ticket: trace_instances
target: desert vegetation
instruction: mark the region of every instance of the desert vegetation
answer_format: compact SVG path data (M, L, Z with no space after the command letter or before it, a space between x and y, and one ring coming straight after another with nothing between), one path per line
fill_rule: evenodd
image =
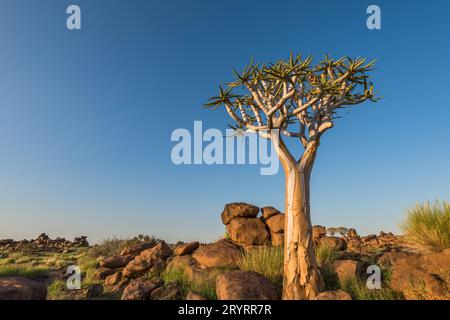
M50 239L44 234L31 241L0 240L0 297L59 300L86 299L158 300L177 299L197 300L202 299L280 299L282 295L285 250L283 246L285 215L274 207L259 208L245 203L226 204L220 218L226 227L226 236L211 243L202 244L198 242L169 244L157 237L140 235L132 238L110 238L91 246L86 246L86 239L73 242ZM407 212L402 227L405 232L403 236L382 232L378 235L359 235L354 228L314 226L312 230L314 249L322 290L315 299L351 300L450 299L447 286L450 282L450 250L448 246L448 203L444 202L418 204ZM80 290L68 290L66 269L70 264L80 267L82 281ZM367 281L369 276L366 272L367 266L379 266L381 288L368 288ZM16 288L33 288L22 293Z
M415 207L408 210L405 220L400 225L405 237L412 243L423 246L433 251L441 251L450 248L450 203L446 201L441 201L437 200L433 202L418 203Z

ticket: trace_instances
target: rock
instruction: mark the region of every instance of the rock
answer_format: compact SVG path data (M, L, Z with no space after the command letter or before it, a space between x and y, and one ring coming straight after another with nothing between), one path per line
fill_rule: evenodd
M189 255L185 255L181 256L176 256L170 260L167 266L166 270L169 271L177 270L183 273L186 278L191 282L201 286L208 283L215 283L216 278L222 271L218 268L208 268L204 266L199 263Z
M347 242L347 249L350 251L359 252L363 249L364 245L359 239L355 238L353 239L349 239Z
M178 284L176 283L170 283L162 287L160 287L156 289L151 293L150 298L152 300L180 300L182 297L181 290Z
M110 269L102 267L98 269L94 275L94 279L99 280L104 280L106 277L111 275L115 273L116 272L112 269Z
M160 259L155 262L155 263L150 269L148 272L151 274L155 275L153 276L158 276L166 269L167 265L167 261L163 259Z
M116 293L120 291L123 291L126 286L127 286L129 282L128 279L124 278L121 278L123 279L119 281L119 283L111 287L106 287L109 292Z
M283 246L284 242L284 233L271 233L271 240L272 246L276 247L281 246Z
M195 292L191 291L190 291L187 293L186 300L207 300L206 298L199 294Z
M152 242L144 242L136 244L129 245L127 246L121 251L120 255L131 255L135 256L139 255L142 251L152 248L156 245L156 242L154 241L150 241Z
M217 267L228 268L237 268L237 262L241 256L241 252L238 247L229 241L225 240L221 240L214 243L202 246L194 252L193 257L196 260L202 265L211 268Z
M0 300L46 300L47 294L47 289L44 283L30 280L25 278L17 277L4 277L0 279Z
M342 290L338 290L334 291L328 291L319 293L314 300L352 300L351 296L346 292Z
M336 274L340 282L346 281L344 280L349 279L362 275L363 271L364 263L360 261L347 259L349 260L338 260L333 263L333 270Z
M117 256L113 256L103 259L100 263L100 267L113 269L125 267L132 259L133 261L133 256L131 255L124 255L126 256L119 255L115 255Z
M244 218L255 218L259 212L259 208L255 206L245 203L229 203L231 204L226 204L224 210L221 215L221 217L223 224L227 225L228 224L234 219L239 217Z
M266 206L268 207L264 207L261 209L262 215L262 217L267 220L273 216L280 214L281 212L275 208L270 206Z
M323 226L317 225L312 227L313 239L316 244L320 238L324 237L327 233L327 228Z
M259 245L267 243L269 238L269 235L264 224L260 219L256 218L235 218L228 224L226 228L229 235L232 240L240 244L255 245Z
M189 254L196 250L199 246L199 242L198 241L194 241L196 242L193 242L181 245L175 248L174 253L175 251L175 254L180 256L181 255Z
M285 216L284 214L280 214L272 217L267 220L266 223L272 233L282 233L284 232L285 222Z
M353 228L351 228L348 230L347 237L351 239L358 238L358 235L355 229Z
M113 274L106 277L105 280L104 284L107 286L111 286L116 285L122 280L122 276L121 272L117 272Z
M87 240L87 236L85 236L75 237L72 244L76 246L83 247L88 247L89 245L88 241Z
M377 263L381 268L386 269L390 268L398 259L404 258L408 256L409 255L403 252L385 252L378 258Z
M343 238L339 237L329 236L324 237L320 238L319 243L322 247L323 246L329 247L337 251L343 251L347 249L347 243Z
M124 277L133 278L143 274L148 271L156 264L158 260L163 260L172 255L172 251L163 240L155 246L149 249L143 251L131 261L127 265L123 270L122 273Z
M139 278L132 281L124 290L122 295L121 300L146 300L150 299L150 295L154 290L162 285L161 281L156 281Z
M103 293L103 286L100 284L91 284L85 289L85 293L86 297L90 299L98 297L102 295Z
M216 280L216 291L218 300L276 300L280 299L275 286L267 279L258 273L251 271L235 271L233 272L223 273L218 276Z
M450 300L450 274L449 270L450 262L450 249L439 253L423 254L417 254L402 258L397 259L392 266L392 271L390 283L391 288L402 293L405 299Z

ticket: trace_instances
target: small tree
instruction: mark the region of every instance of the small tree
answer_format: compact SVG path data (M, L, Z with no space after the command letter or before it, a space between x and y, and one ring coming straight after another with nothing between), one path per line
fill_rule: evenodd
M367 100L376 101L373 85L369 81L368 71L373 70L374 62L367 63L363 58L353 59L346 57L336 60L327 56L323 60L313 67L311 57L303 59L301 55L295 56L291 54L289 60L281 60L269 65L254 64L252 60L240 73L235 70L236 80L225 87L219 87L219 95L210 99L205 106L214 110L223 106L234 121L233 128L252 131L272 141L285 173L286 181L285 210L285 227L283 299L313 299L320 291L322 281L320 277L314 252L310 214L310 177L320 140L324 133L333 127L338 109L359 104ZM299 157L295 157L284 142L283 137L297 138L305 150Z

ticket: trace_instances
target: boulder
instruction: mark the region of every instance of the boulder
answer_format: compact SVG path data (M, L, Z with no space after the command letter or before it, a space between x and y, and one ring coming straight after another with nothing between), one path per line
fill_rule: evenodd
M218 300L278 300L280 297L275 286L267 279L258 273L251 271L235 271L233 272L223 273L218 276L216 280L216 292Z
M260 219L256 218L235 218L228 224L226 228L229 235L232 240L240 244L255 245L259 245L267 243L269 238L269 235L264 224Z
M349 239L347 242L347 249L350 251L357 252L361 252L363 249L364 248L364 244L357 238L352 238L354 239Z
M390 268L398 259L404 258L408 256L408 254L403 252L385 252L378 258L377 263L381 268L386 269Z
M172 251L164 241L161 241L155 246L149 249L143 251L131 261L127 265L122 272L123 276L129 278L133 278L143 274L144 273L149 271L159 260L163 260L172 255Z
M351 239L358 238L358 236L357 231L353 228L351 228L348 230L347 237Z
M47 294L47 289L45 283L41 282L33 281L25 278L17 277L4 277L0 279L0 300L46 300Z
M202 246L193 253L193 258L200 263L200 264L209 268L219 267L224 268L236 268L238 260L241 258L241 252L238 247L229 241L225 240L221 240L214 243Z
M103 293L103 286L100 284L91 284L84 290L86 297L86 298L90 299L100 297Z
M141 278L132 281L124 290L122 295L121 300L146 300L150 299L151 292L162 285L162 282L158 281L149 280Z
M113 256L103 259L100 263L100 267L113 269L125 267L132 259L133 261L133 256L131 255L115 255L117 256Z
M117 272L113 274L106 277L105 280L104 285L107 286L111 286L116 285L122 280L122 276L121 272Z
M175 248L174 253L175 251L175 254L180 256L181 255L189 254L196 250L199 246L199 242L197 241L193 242L181 245Z
M168 264L166 270L170 271L177 270L183 273L186 278L191 282L197 285L201 286L208 283L215 283L216 278L222 271L218 268L208 268L204 266L199 263L189 255L185 255L181 256L175 256Z
M275 208L270 206L265 207L261 208L262 216L262 217L267 220L273 216L280 214L281 212Z
M281 246L283 246L284 242L284 233L271 233L271 240L272 246L276 247Z
M120 255L130 255L135 256L139 255L142 251L152 248L157 244L155 241L151 241L149 242L144 242L135 244L127 245L120 253Z
M323 246L329 247L337 251L343 251L347 249L347 243L344 239L340 237L331 236L328 236L320 238L319 243L322 247Z
M180 288L178 284L176 283L170 283L166 285L156 289L151 293L150 298L152 300L180 300L182 297L182 293Z
M351 296L346 292L342 290L338 290L334 291L328 291L319 293L314 300L352 300Z
M267 220L266 223L272 233L282 233L284 232L285 222L285 216L284 214L280 214L272 217Z
M244 218L255 218L259 212L259 208L255 206L245 203L229 203L231 204L226 204L224 210L221 215L222 222L226 225L228 224L234 219L239 217Z
M112 269L102 267L98 269L94 275L94 279L99 280L104 280L106 277L111 275L115 273L116 272Z
M208 300L200 294L192 291L189 291L186 296L186 300L192 300L190 301L197 300Z
M317 243L320 238L324 237L327 233L327 228L323 226L317 225L312 227L313 238L314 242L316 242Z
M396 291L401 292L406 299L450 300L450 274L449 270L450 262L450 249L447 250L439 253L423 254L417 254L402 258L397 259L392 266L392 271L390 283L391 288Z
M364 263L360 261L348 259L349 260L338 260L333 263L333 270L336 274L340 282L346 281L344 280L349 279L362 275L363 271Z

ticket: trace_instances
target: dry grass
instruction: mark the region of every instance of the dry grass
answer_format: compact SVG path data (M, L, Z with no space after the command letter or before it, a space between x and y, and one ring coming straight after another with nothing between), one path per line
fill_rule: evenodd
M405 235L406 240L418 245L423 246L433 251L441 251L450 247L450 203L443 201L435 201L434 203L426 202L422 204L418 204L407 212L407 216L400 226Z
M239 268L244 271L254 271L261 274L272 282L278 286L282 286L283 274L283 248L279 247L263 246L263 247L245 252L242 257L238 263Z

